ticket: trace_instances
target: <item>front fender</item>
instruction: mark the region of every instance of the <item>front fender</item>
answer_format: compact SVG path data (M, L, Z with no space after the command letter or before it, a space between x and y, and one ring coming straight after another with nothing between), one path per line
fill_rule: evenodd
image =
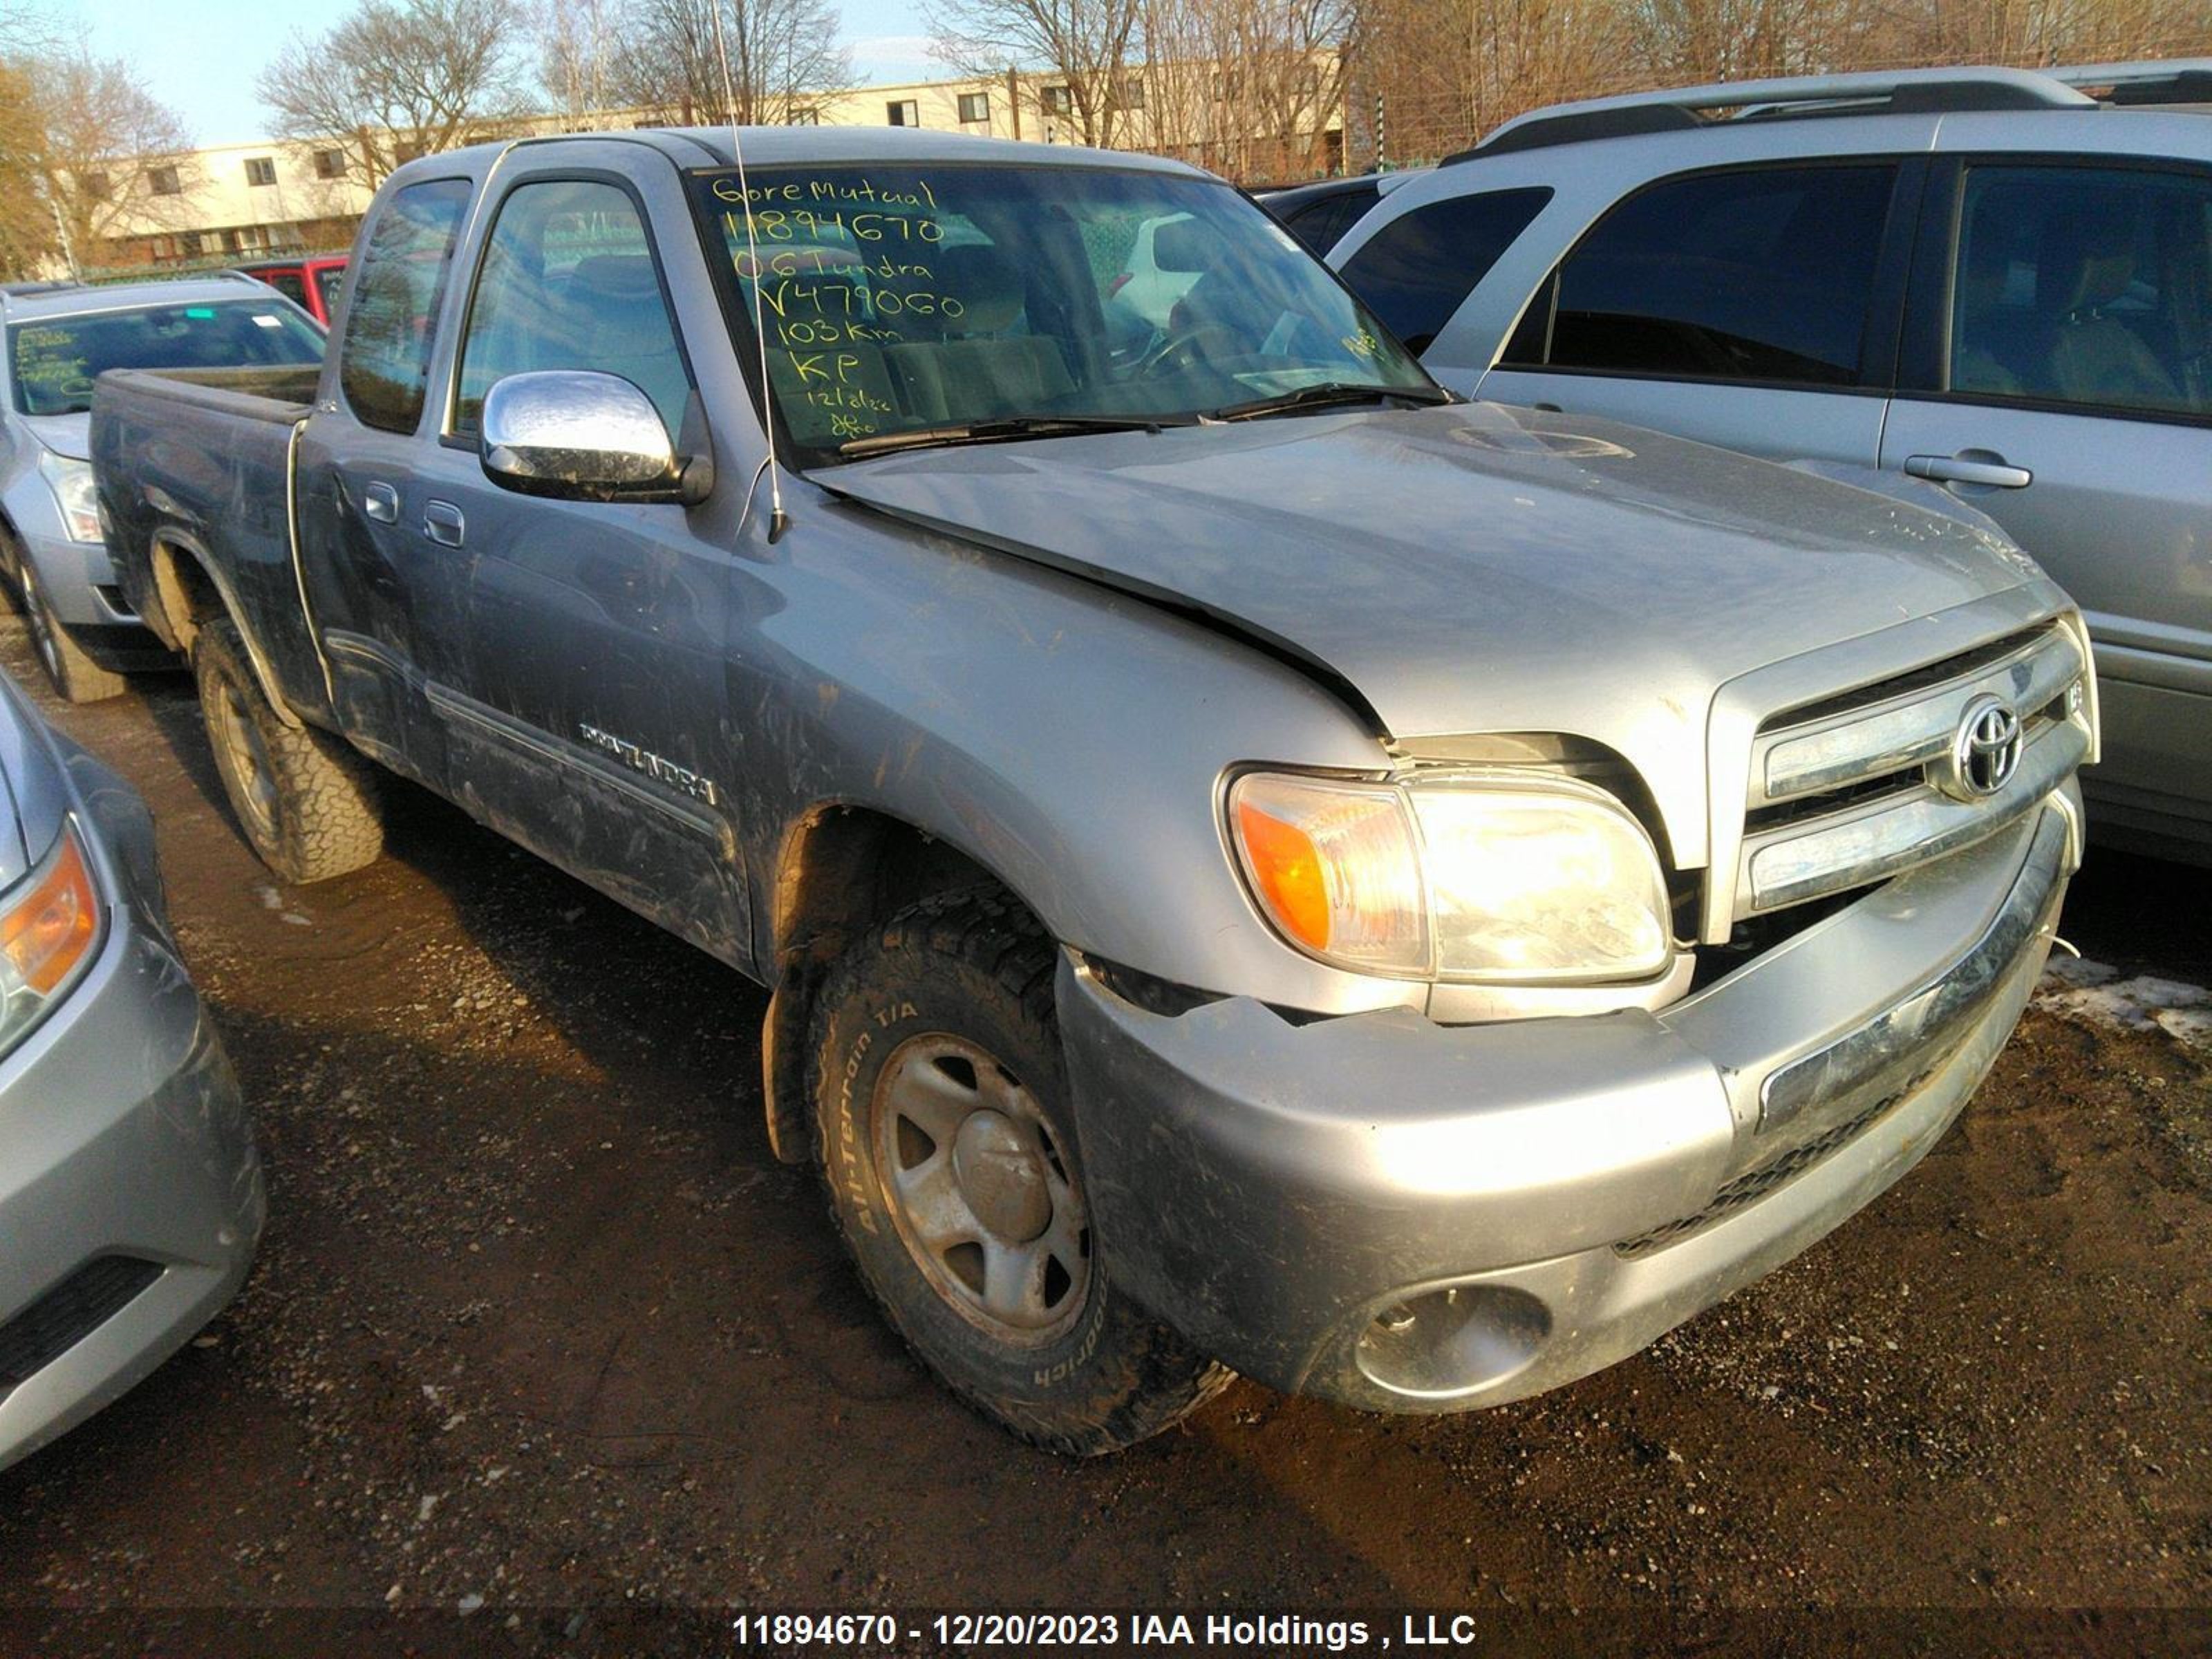
M1275 937L1249 900L1224 838L1219 793L1231 769L1252 762L1379 772L1389 757L1362 718L1297 669L1212 626L1065 574L927 532L833 510L809 512L803 529L829 532L759 578L762 590L735 609L760 617L754 648L732 650L731 708L741 740L754 892L772 894L788 835L827 805L877 811L947 844L1005 882L1064 945L1165 980L1327 1012L1424 1003L1426 986L1349 975L1305 958ZM775 960L774 904L756 904L757 960Z

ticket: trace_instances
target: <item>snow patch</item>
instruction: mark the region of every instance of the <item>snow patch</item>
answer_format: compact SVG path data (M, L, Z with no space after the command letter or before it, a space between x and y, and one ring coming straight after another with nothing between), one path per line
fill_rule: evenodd
M2187 982L2147 975L2122 979L2112 966L2090 960L2057 957L2051 961L2036 993L2036 1000L2042 1006L2103 1024L2134 1030L2161 1030L2188 1046L2212 1050L2212 990Z

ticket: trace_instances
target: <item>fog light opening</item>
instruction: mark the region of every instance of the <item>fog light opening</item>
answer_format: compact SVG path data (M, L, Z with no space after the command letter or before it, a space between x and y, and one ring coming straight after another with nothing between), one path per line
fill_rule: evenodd
M1355 1360L1362 1374L1380 1388L1409 1397L1437 1399L1466 1395L1498 1386L1533 1363L1550 1336L1552 1322L1548 1307L1530 1293L1510 1286L1477 1283L1429 1291L1385 1307L1372 1320L1355 1345Z

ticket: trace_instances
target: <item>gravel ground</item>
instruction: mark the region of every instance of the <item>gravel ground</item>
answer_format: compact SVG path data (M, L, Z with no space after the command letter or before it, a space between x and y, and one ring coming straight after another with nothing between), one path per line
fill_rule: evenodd
M678 1651L672 1608L700 1618L736 1607L1112 1607L1474 1609L1494 1635L1531 1610L1582 1609L1571 1641L1540 1622L1529 1644L1595 1650L1724 1611L1857 1610L1875 1641L2075 1652L2204 1650L2211 1589L2212 1067L2171 994L2126 992L2143 978L2212 985L2212 874L2100 855L2078 884L2063 931L2109 972L2051 984L1967 1115L1914 1175L1820 1247L1628 1363L1554 1395L1477 1416L1374 1419L1239 1383L1179 1431L1113 1461L1073 1465L1020 1448L945 1397L884 1330L842 1261L812 1176L772 1162L759 1124L757 989L418 793L396 784L390 857L361 875L309 890L279 889L231 830L185 680L156 676L107 705L58 709L8 619L0 660L70 732L131 777L155 808L181 944L236 1060L270 1161L273 1219L248 1291L203 1340L103 1416L0 1478L0 1651L335 1652L331 1608L437 1615L368 1626L422 1652L624 1641L623 1609L656 1608L627 1651ZM2102 1621L2040 1622L2037 1609L2118 1609Z

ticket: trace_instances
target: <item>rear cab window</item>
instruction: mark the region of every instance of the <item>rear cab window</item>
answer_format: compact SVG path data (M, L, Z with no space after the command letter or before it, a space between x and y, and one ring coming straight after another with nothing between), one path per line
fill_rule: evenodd
M1414 352L1424 352L1486 274L1554 195L1548 187L1527 187L1456 197L1418 207L1388 222L1345 263L1341 275L1388 327Z
M390 432L412 432L419 423L427 395L430 357L447 274L471 188L465 179L427 180L398 189L380 211L369 236L343 330L339 363L341 389L351 410L364 424Z
M1837 387L1858 385L1898 168L1894 163L1854 162L1703 173L1658 182L1617 205L1587 234L1554 271L1506 348L1504 366L1716 381Z

